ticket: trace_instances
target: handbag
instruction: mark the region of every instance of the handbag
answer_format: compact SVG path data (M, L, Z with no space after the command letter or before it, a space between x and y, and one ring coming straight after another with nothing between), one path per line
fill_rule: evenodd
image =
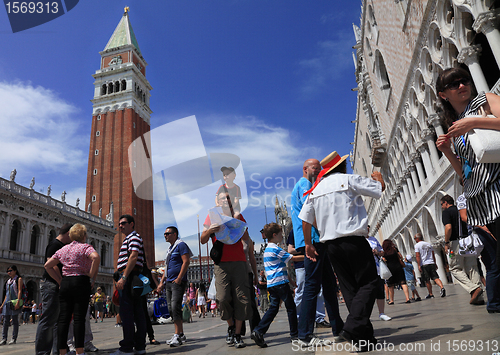
M213 260L215 265L217 265L220 263L222 256L224 244L221 241L217 240L213 243L213 247L211 248L210 255L211 259Z
M466 257L478 257L484 248L484 246L477 233L474 230L469 236L459 239L459 252L458 250L459 255Z
M470 144L476 156L476 161L479 163L500 163L500 131L489 129L480 129L477 128L470 130L468 136ZM494 119L498 119L493 115L486 115L482 107L479 109L480 117L486 117ZM470 118L475 116L466 116Z
M9 308L12 310L16 310L16 308L15 308L17 304L18 300L19 300L19 307L22 307L23 305L23 301L22 299L12 299L14 300L10 300L9 304Z
M140 273L138 274L133 275L131 285L132 283L132 289L134 297L138 298L139 297L146 295L153 290L150 283L150 279L146 276Z
M120 304L120 294L119 290L115 289L115 290L112 297L112 301L115 306L119 306Z
M478 257L483 249L484 246L478 235L474 229L470 234L467 234L468 231L463 231L462 226L462 221L459 213L458 215L459 237L458 241L459 247L458 254L465 257Z
M382 259L379 259L379 263L380 275L381 278L386 280L392 277L392 274L387 265Z

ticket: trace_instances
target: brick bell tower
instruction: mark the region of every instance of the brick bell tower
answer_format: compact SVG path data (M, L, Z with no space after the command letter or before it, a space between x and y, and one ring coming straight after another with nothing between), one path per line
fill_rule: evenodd
M146 62L141 53L129 19L128 6L119 23L103 51L99 53L101 56L100 69L95 72L93 109L86 191L86 210L94 215L98 215L112 222L117 230L120 214L131 214L135 220L135 229L142 236L149 267L154 267L155 257L154 242L153 199L142 199L138 197L132 181L131 170L141 168L144 164L129 160L128 148L137 137L150 147L148 135L143 135L150 130L150 116L152 112L149 106L151 86L146 78ZM114 262L115 268L119 250L125 236L118 232L114 240ZM140 185L141 190L149 188L152 197L152 184Z

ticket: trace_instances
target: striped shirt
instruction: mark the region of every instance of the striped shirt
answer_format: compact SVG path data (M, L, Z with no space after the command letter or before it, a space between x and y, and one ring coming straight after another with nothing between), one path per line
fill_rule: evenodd
M126 268L129 256L133 251L138 251L138 256L136 266L141 267L141 269L143 265L144 255L143 241L139 234L135 230L124 239L124 240L119 253L117 263L117 267L118 271L122 271Z
M282 249L275 243L269 243L266 248L264 252L264 264L267 280L267 284L268 288L289 282L287 272L287 268L286 264L293 256Z
M470 178L464 181L464 193L467 200L467 211L468 223L472 225L485 225L493 222L500 217L500 163L477 163L475 155L468 138L468 132L462 136L455 137L454 142L463 166L464 160L468 161L472 169L472 173ZM484 91L471 101L458 119L461 119L467 116L475 116L479 115L479 108L487 102Z

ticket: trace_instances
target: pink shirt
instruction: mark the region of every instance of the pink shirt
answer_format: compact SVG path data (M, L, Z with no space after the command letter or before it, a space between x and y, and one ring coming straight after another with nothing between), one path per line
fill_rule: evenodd
M63 264L63 276L78 276L87 275L90 271L92 262L89 256L96 250L89 244L81 243L74 241L59 250L51 257L58 260Z

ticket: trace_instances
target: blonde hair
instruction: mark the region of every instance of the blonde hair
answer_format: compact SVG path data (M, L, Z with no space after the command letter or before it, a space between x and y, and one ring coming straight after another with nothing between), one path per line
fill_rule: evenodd
M69 236L72 241L76 241L82 243L83 243L87 234L87 230L85 226L82 224L77 223L70 228L69 232Z

